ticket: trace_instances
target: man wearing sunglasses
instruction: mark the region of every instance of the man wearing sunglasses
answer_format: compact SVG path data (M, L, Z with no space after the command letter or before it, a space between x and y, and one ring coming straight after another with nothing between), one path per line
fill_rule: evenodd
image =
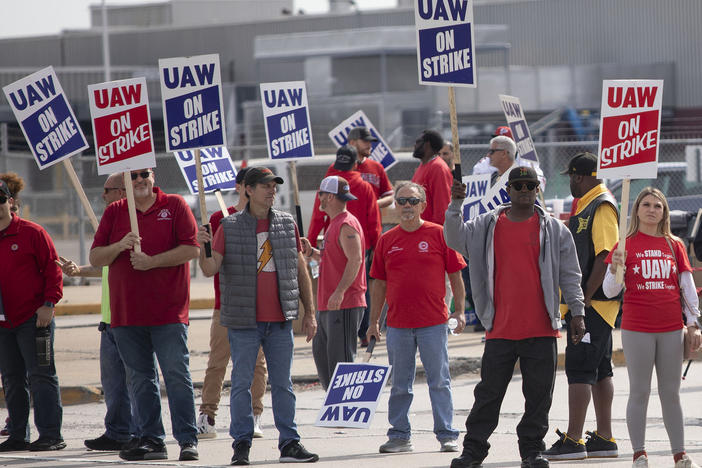
M462 206L466 190L465 184L455 181L452 188L452 201L446 213L444 235L448 246L468 257L476 314L487 331L481 369L481 380L474 390L474 403L467 420L462 455L451 462L451 468L479 467L491 448L488 440L498 423L500 408L517 359L520 363L525 401L524 415L517 427L521 466L525 468L550 466L541 453L545 450L544 437L548 429L548 415L552 400L557 358L556 340L561 323L559 307L559 287L571 313L571 338L574 343L580 342L585 332L583 294L580 286L581 276L574 242L570 231L558 220L550 216L535 204L539 180L533 167L515 167L509 173L507 190L512 201L466 222L462 218Z
M371 317L367 337L381 338L379 319L383 303L387 300L388 305L387 326L387 345L389 362L392 366L392 388L389 401L388 419L391 426L387 433L388 441L379 447L381 454L413 451L409 416L415 372L417 348L425 369L434 419L434 431L442 452L454 452L458 450L457 439L460 432L453 427L453 407L447 345L447 330L448 309L444 300L446 288L444 278L447 273L455 301L455 312L450 316L459 322L454 332L460 333L465 326L464 306L465 292L460 271L466 264L456 252L448 248L443 238L442 226L423 220L421 216L427 205L425 192L422 186L412 182L404 182L397 187L395 200L400 209L400 224L382 235L375 253L370 275L374 278L371 287Z
M114 336L110 327L111 320L108 278L108 267L94 267L90 265L79 266L74 262L63 257L59 257L58 264L65 275L72 277L102 277L102 285L101 322L99 326L100 334L100 378L105 400L106 412L104 420L105 432L97 438L84 440L84 444L89 450L110 451L118 451L123 449L126 443L138 434L138 430L127 386L124 362L120 356ZM124 178L122 173L116 173L109 176L104 183L102 198L106 206L127 196L124 186Z
M17 193L11 192L7 182L0 177L0 281L0 373L2 377L9 417L11 421L9 438L0 444L0 452L21 451L50 451L64 449L66 445L61 434L62 412L59 385L54 358L54 306L62 297L62 274L55 262L58 258L54 245L49 235L41 226L21 218L12 208L16 203ZM36 336L39 329L48 329L50 344L48 365L40 365L36 355ZM29 444L29 432L30 395L33 401L35 422L39 437ZM19 186L24 185L18 177Z
M189 261L198 255L197 228L193 214L184 199L180 195L167 194L155 187L153 169L131 171L139 235L132 233L126 198L116 201L107 207L99 224L90 253L90 263L95 267L109 266L108 280L110 291L111 328L125 366L133 403L139 415L141 438L131 442L119 452L124 460L147 460L166 459L165 433L161 416L161 399L154 356L155 352L163 375L167 391L174 437L180 445L180 460L198 460L193 386L190 374L187 338L189 318ZM136 245L141 246L141 253L134 250Z
M331 220L325 232L323 246L319 249L314 249L306 238L302 239L303 253L307 258L314 259L320 263L320 272L317 291L317 320L319 328L313 342L313 355L322 387L326 390L338 362L353 362L356 354L358 340L357 335L366 304L366 274L363 245L364 241L363 232L359 221L346 208L347 202L356 200L355 195L351 193L348 182L341 176L329 176L322 180L318 194L319 207Z

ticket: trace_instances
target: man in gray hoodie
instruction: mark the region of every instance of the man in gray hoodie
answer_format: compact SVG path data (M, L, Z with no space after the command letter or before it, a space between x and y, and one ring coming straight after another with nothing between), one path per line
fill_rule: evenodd
M544 437L548 429L548 415L551 404L555 377L557 353L556 341L561 323L559 308L559 287L573 316L571 323L573 342L579 342L584 334L584 308L581 278L574 241L567 227L534 204L539 183L536 172L531 167L515 167L509 172L508 193L512 201L464 223L461 206L466 192L466 186L455 180L452 189L452 200L446 213L444 235L447 245L470 259L470 274L476 313L486 330L486 340L481 369L481 379L474 391L474 403L467 420L462 455L451 462L451 468L479 467L490 449L488 439L497 426L501 404L518 358L523 380L524 414L517 428L522 468L547 467L550 463L540 455L545 448Z

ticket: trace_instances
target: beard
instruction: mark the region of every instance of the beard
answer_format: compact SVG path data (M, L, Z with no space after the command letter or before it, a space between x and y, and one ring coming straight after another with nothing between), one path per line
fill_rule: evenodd
M412 156L414 158L421 159L424 157L424 153L423 148L418 148L413 151Z

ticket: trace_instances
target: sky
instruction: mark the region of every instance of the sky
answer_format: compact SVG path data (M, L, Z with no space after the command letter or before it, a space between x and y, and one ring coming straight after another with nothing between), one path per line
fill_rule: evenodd
M55 34L65 29L86 29L90 26L89 11L89 4L100 4L102 0L0 0L0 6L2 10L0 17L0 38L36 36L48 34ZM295 10L302 9L309 13L322 13L328 9L328 0L294 0ZM396 5L396 0L354 0L360 9L367 9L391 7ZM166 0L107 0L108 5L134 4L143 3L156 3Z

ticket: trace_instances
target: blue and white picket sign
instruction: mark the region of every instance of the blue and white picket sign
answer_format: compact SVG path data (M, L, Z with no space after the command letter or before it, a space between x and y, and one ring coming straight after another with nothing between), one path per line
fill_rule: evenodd
M359 110L330 131L328 135L337 148L347 144L348 140L348 135L352 128L357 127L366 127L369 131L378 141L372 143L370 158L382 164L386 171L395 164L397 160L390 147L385 141L371 121L362 110Z
M323 427L369 428L376 410L380 395L385 386L391 371L391 366L378 365L365 363L338 363L330 382L325 400L314 425Z
M70 106L53 68L50 66L45 68L3 87L4 93L30 147L40 171L88 148L88 143Z
M268 152L270 159L288 159L292 160L314 156L314 152L305 81L291 82L261 83L260 87L261 99L267 139Z
M466 197L463 204L463 216L465 220L472 219L478 216L481 212L481 202L491 188L490 184L491 180L491 176L490 172L485 174L481 174L465 176L462 177L462 181L466 186Z
M534 163L538 166L539 160L534 145L524 114L519 98L506 95L499 95L500 104L503 110L508 124L512 132L512 135L517 147L518 154L520 159L530 161Z
M159 59L159 70L167 151L172 152L187 149L204 148L218 146L226 146L226 139L219 58L218 53L198 56Z
M415 0L415 21L417 32L417 46L419 83L425 85L442 85L476 87L475 45L472 0Z
M236 186L236 179L237 171L230 157L228 150L224 147L213 147L200 150L201 165L202 169L204 188L204 192L207 193L217 190L228 191L234 190ZM182 174L185 179L191 194L195 195L199 193L196 169L196 161L194 151L186 150L174 153Z

